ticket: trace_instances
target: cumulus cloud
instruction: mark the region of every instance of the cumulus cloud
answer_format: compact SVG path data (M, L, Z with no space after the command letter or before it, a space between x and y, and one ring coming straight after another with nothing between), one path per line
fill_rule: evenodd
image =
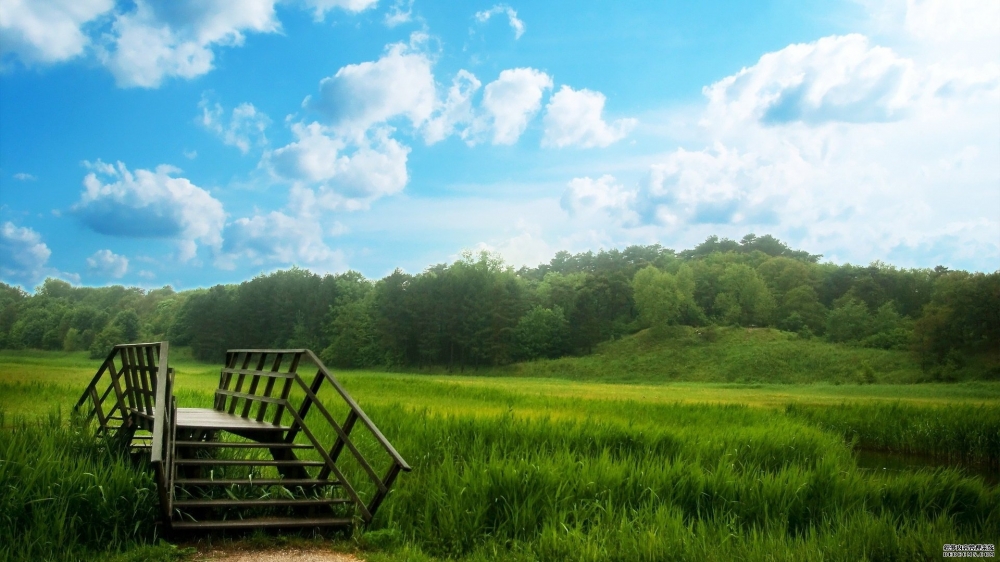
M294 124L292 128L296 141L265 155L265 164L278 177L302 186L315 185L322 196L318 202L327 208L361 208L374 199L399 192L404 188L408 180L406 165L409 148L390 137L388 129L378 129L354 142L337 137L321 125L315 122L308 125Z
M327 12L337 9L342 9L351 12L360 12L368 9L376 5L379 0L302 0L302 3L308 8L312 9L315 21L323 21Z
M4 222L0 228L0 278L9 281L30 286L39 281L50 271L45 265L52 253L36 231L27 227L19 227L10 222Z
M202 114L199 120L201 125L221 138L226 145L237 147L244 155L253 147L265 146L267 142L265 131L272 121L266 114L258 110L250 103L242 103L233 109L228 119L222 106L218 103L211 104L204 95L199 104Z
M980 81L980 87L956 87L942 94L942 85L969 76L990 76L984 67L941 67L922 59L904 59L887 48L871 46L863 36L828 37L807 45L796 45L762 56L759 63L704 89L708 102L701 121L708 148L682 147L659 158L633 192L629 205L633 222L622 225L655 229L659 236L681 237L717 233L730 236L761 228L807 247L820 248L830 259L860 261L891 258L903 266L928 266L924 259L959 267L995 269L1000 253L1000 222L990 210L1000 208L1000 193L995 189L1000 173L996 160L982 155L1000 153L1000 89Z
M412 17L413 0L396 0L388 12L386 13L384 21L387 26L391 28L411 21Z
M510 26L513 30L515 35L515 39L519 39L525 33L525 26L522 20L517 17L517 13L513 8L506 4L498 4L487 10L477 12L473 17L480 23L487 23L493 16L500 15L506 15Z
M386 53L378 60L343 66L336 74L321 81L319 95L314 98L309 98L303 103L306 107L323 115L334 128L344 135L359 135L374 125L402 115L408 119L414 127L419 127L430 117L435 107L436 92L431 60L413 47L421 40L418 35L409 45L400 43L388 46Z
M713 119L737 121L754 120L768 124L780 124L797 121L819 123L836 121L864 123L895 120L904 116L917 94L912 61L901 57L889 48L871 45L867 37L856 34L842 36L830 36L811 43L790 45L776 52L765 54L756 64L705 88L704 92L709 100L709 114Z
M21 0L6 0L0 4L0 34L4 38L0 43L0 58L16 57L26 64L61 62L82 55L91 41L81 27L110 11L114 6L114 0L53 0L43 1Z
M214 49L223 46L239 46L243 44L247 33L271 33L281 29L274 8L276 0L245 0L237 3L224 0L183 0L163 3L146 0L136 0L134 10L116 14L110 33L104 35L100 57L122 87L158 87L164 79L172 77L191 78L205 74L213 68Z
M424 129L424 139L429 144L436 143L456 132L464 139L469 139L471 132L470 128L474 121L473 97L481 86L481 82L471 73L461 69L454 78L446 99L438 106L433 117L426 122Z
M316 219L308 216L292 216L276 210L266 214L258 214L252 217L238 219L225 226L223 250L216 262L220 267L233 268L236 259L246 259L257 265L268 263L299 264L323 272L332 272L344 269L344 257L342 251L332 250L323 241L323 229Z
M611 175L604 175L599 178L593 179L589 177L575 178L569 182L560 201L561 206L570 216L586 216L591 215L598 211L605 211L613 215L620 215L627 212L635 197L634 191L627 189L622 185Z
M20 181L36 181L37 177L31 174L21 172L23 173L17 173L13 175L13 178Z
M584 89L576 90L564 85L549 101L543 121L544 127L543 146L560 148L569 146L592 147L605 147L625 137L636 126L637 120L629 118L619 119L610 124L604 121L602 115L606 99L602 93Z
M86 260L88 267L92 273L102 276L114 278L122 278L128 270L129 261L126 256L115 254L111 250L104 249L96 252Z
M492 132L492 144L505 145L514 144L525 130L530 119L540 110L543 93L553 87L552 79L545 73L532 68L516 68L502 71L497 80L486 85L481 105L483 113L477 120L476 130Z
M217 248L221 243L221 232L225 219L222 203L184 177L175 177L181 170L168 166L159 166L154 171L139 169L132 173L122 162L112 165L98 161L90 165L92 172L87 175L83 182L85 188L78 203L72 209L88 227L99 233L114 236L144 238L166 238L178 240L180 249L179 259L186 261L194 257L199 243Z

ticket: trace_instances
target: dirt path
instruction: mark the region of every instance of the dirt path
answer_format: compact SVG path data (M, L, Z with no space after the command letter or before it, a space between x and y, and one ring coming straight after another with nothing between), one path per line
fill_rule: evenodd
M201 562L309 562L364 562L352 554L341 553L310 547L278 547L252 550L248 549L231 549L209 548L196 554L191 560Z

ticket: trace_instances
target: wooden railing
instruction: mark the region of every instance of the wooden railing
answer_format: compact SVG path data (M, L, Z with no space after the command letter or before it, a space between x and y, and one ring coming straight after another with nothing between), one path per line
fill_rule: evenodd
M150 462L157 480L161 511L165 521L170 521L172 512L173 483L172 485L173 471L172 458L176 433L176 399L173 395L174 372L168 366L168 356L169 346L167 342L161 342L159 353L159 362L155 382L155 390L150 457Z
M149 459L156 475L163 515L169 521L171 506L170 498L171 460L176 420L176 402L173 396L173 369L168 367L168 342L154 342L150 343L121 344L114 346L73 409L83 414L88 421L97 418L98 432L118 442L122 448L143 450L149 448ZM151 431L151 437L134 437L137 430Z
M238 349L228 351L215 399L215 409L269 425L280 431L285 431L284 443L293 443L300 432L318 453L324 463L316 478L324 481L332 474L356 506L363 521L369 522L387 495L399 473L412 470L377 427L312 351L303 349L269 350ZM351 434L360 420L389 458L390 464L385 474L379 475L351 438ZM345 447L376 489L366 504L337 462ZM328 407L320 399L319 395L325 384L330 384L348 408L346 419L339 424ZM314 407L336 436L332 444L322 442L319 435L305 421ZM298 370L303 357L317 367L317 372L309 385L299 374ZM282 425L286 417L290 424ZM296 395L302 399L296 403Z
M112 434L127 429L129 439L136 429L151 430L153 424L156 386L160 368L167 368L165 342L122 344L114 346L73 409L83 414L87 420L97 419L99 433Z

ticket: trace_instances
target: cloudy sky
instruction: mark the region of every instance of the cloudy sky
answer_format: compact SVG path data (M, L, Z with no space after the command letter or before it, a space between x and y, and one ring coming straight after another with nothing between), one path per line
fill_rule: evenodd
M30 289L50 275L86 285L125 284L187 288L241 280L293 264L319 272L358 271L378 278L399 267L411 273L454 258L464 249L498 251L515 267L547 261L559 250L580 251L653 243L688 249L712 234L734 238L767 233L838 263L880 260L906 267L945 266L990 272L1000 268L1000 1L803 2L794 0L672 3L573 1L491 3L425 0L3 0L0 14L0 280Z

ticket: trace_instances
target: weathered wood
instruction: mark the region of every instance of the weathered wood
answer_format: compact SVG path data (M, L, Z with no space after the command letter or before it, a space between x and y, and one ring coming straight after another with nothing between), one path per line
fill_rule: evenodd
M148 451L155 476L163 521L174 529L248 528L298 526L349 525L353 518L272 518L220 521L203 520L203 514L214 508L317 507L348 503L363 522L370 522L400 472L411 470L363 411L312 352L304 349L228 350L212 408L178 408L173 393L173 371L168 365L168 343L157 342L148 344L127 344L114 346L76 406L77 411L89 403L85 414L96 418L103 432L116 431L133 453ZM284 486L294 497L240 500L197 497L211 486ZM360 420L393 460L386 475L381 479L350 437ZM336 463L347 448L377 489L366 504ZM282 478L203 478L213 466L225 477L227 467L275 467ZM329 381L349 408L344 424L338 423L319 396L323 385ZM244 451L266 449L272 458L215 458L195 455L198 449ZM307 497L304 489L332 488L342 489L346 497L326 498ZM336 436L334 443L321 443L310 424L328 425ZM304 356L318 367L310 385L297 372ZM312 449L322 460L297 459L294 451ZM196 509L197 525L187 520L176 509ZM243 437L246 441L217 440L223 433ZM301 387L304 397L292 399L292 386ZM149 436L135 436L136 429L149 430ZM287 426L282 425L287 412L291 419ZM174 498L178 490L184 490L182 499ZM294 442L301 432L306 442ZM313 408L320 412L306 421Z
M287 429L256 421L213 409L191 408L178 408L177 418L177 426L182 429L206 429L219 430L244 429L265 430L270 432Z

